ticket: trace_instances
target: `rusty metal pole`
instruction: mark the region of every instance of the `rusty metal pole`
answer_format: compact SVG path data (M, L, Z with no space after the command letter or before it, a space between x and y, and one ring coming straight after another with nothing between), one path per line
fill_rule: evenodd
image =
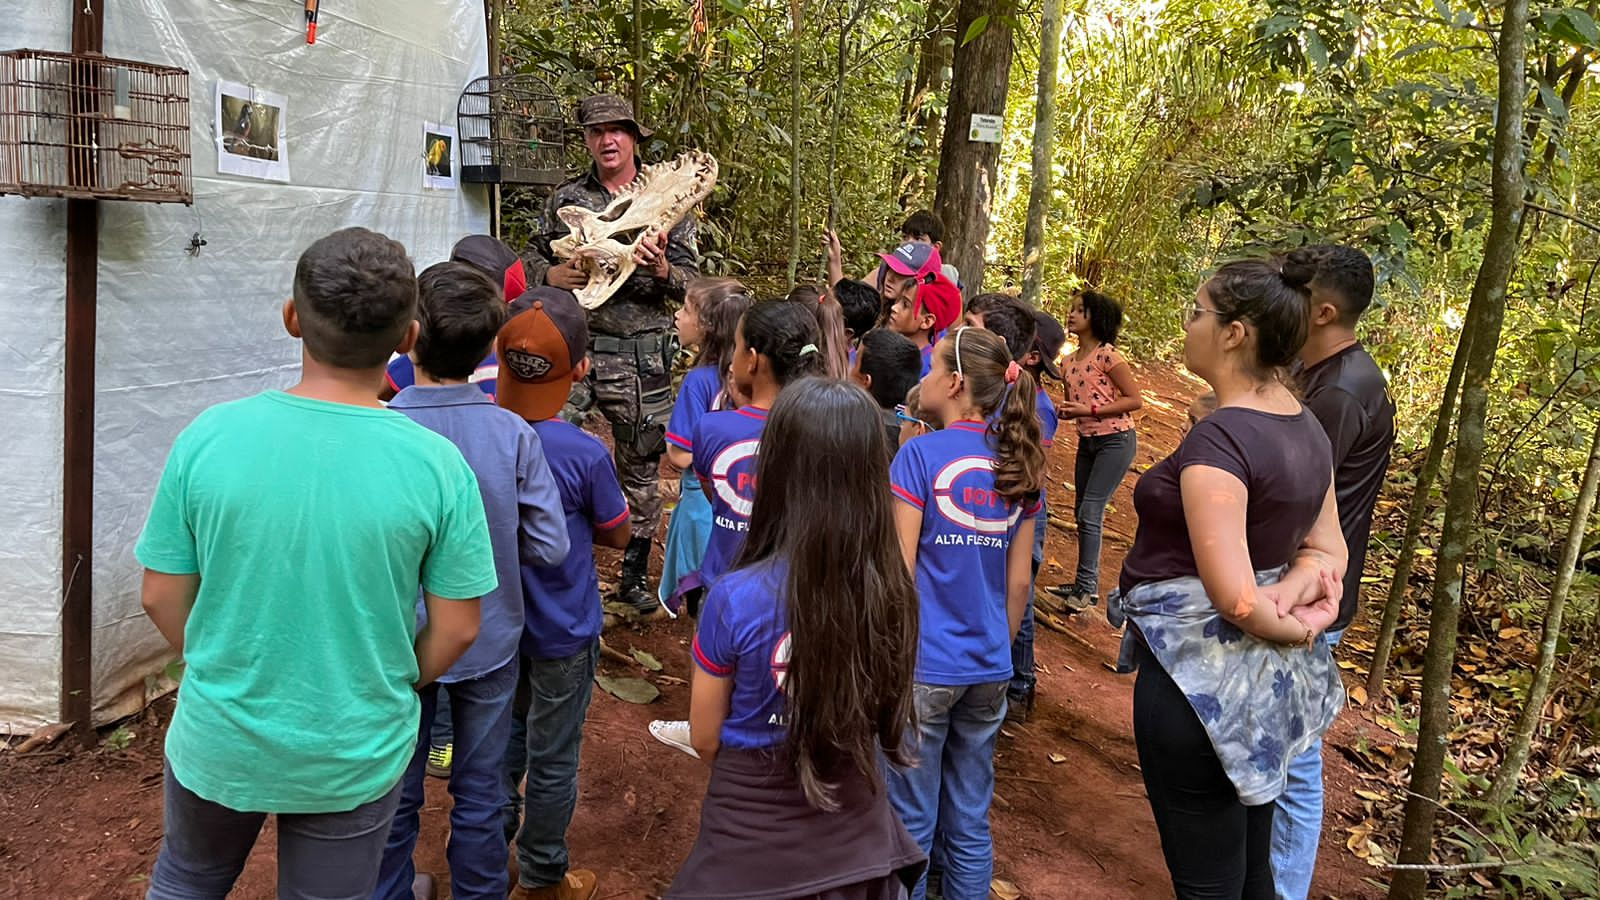
M87 746L95 741L92 719L92 598L93 487L98 228L98 201L91 199L67 199L65 298L63 501L61 721L71 723L73 734ZM94 183L94 130L92 114L98 101L86 67L74 65L73 109L76 114L69 130L69 178L75 186ZM99 53L103 48L104 4L71 0L73 53Z

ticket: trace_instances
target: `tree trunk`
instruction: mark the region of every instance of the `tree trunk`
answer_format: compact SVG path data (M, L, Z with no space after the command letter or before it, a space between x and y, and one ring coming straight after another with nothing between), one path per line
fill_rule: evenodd
M999 0L961 0L956 23L957 46L954 56L949 104L940 153L935 210L945 226L943 260L956 266L971 295L982 292L986 245L990 227L991 206L996 186L1000 144L971 141L968 134L972 114L1004 115L1014 46L1012 29L998 19L1004 8ZM961 43L974 27L980 30L972 40Z
M1590 516L1600 482L1600 424L1597 424L1583 481L1574 509L1560 565L1545 614L1537 664L1532 685L1486 799L1493 806L1503 805L1515 790L1530 753L1533 734L1542 718L1543 708L1548 697L1565 606L1579 561Z
M1464 371L1458 437L1447 497L1445 522L1431 599L1430 635L1424 666L1419 730L1398 863L1425 864L1429 859L1450 727L1451 681L1461 607L1464 576L1463 563L1478 534L1477 496L1485 442L1484 428L1488 382L1495 361L1505 310L1505 293L1515 259L1524 211L1524 154L1521 142L1526 92L1525 76L1528 0L1506 0L1499 36L1496 117L1492 164L1492 219L1469 308L1471 345ZM1421 900L1426 890L1427 872L1420 870L1397 870L1388 895L1391 900Z
M790 82L791 104L789 128L790 152L790 245L786 271L787 286L791 289L795 286L801 250L801 106L802 62L803 0L791 0L792 29L791 38L791 75Z
M1042 27L1037 80L1035 126L1032 152L1030 192L1024 231L1022 300L1031 306L1037 306L1044 264L1045 231L1050 209L1057 75L1063 24L1060 0L1043 0Z
M837 183L838 168L839 132L841 127L846 77L850 56L850 41L857 23L866 10L867 0L859 0L854 10L847 15L847 7L840 5L840 27L837 44L835 82L832 99L832 114L828 138L827 211L826 228L837 233L838 225L839 203ZM819 280L831 291L833 286L827 275L827 256L825 253L819 265Z
M646 121L646 114L642 100L642 86L644 65L642 0L633 0L632 6L633 56L633 66L631 90L631 101L636 121Z
M908 139L902 160L900 184L900 206L904 211L915 200L923 204L929 177L928 169L937 152L943 120L936 106L937 95L945 88L945 71L951 67L954 44L954 0L929 0L924 23L925 35L919 49L916 69L908 104L909 118L907 125ZM912 133L922 137L920 149L914 149L909 137Z
M1464 327L1460 336L1423 465L1418 475L1407 516L1407 523L1386 602L1367 682L1369 700L1376 702L1385 696L1387 671L1399 622L1404 606L1421 530L1429 511L1431 489L1441 468L1445 448L1448 444L1463 372L1471 345L1471 332ZM1469 307L1467 322L1474 320Z

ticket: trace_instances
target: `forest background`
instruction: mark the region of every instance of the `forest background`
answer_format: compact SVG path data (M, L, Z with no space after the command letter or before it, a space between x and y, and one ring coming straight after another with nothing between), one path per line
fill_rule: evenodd
M1226 259L1325 241L1351 243L1373 256L1380 285L1361 337L1388 376L1401 430L1366 572L1362 624L1339 654L1353 678L1352 707L1394 737L1356 751L1374 774L1368 818L1346 841L1398 895L1498 893L1600 896L1600 695L1592 689L1600 659L1600 534L1590 527L1600 421L1600 298L1590 297L1600 259L1600 226L1590 221L1600 163L1600 112L1589 102L1600 38L1594 2L1580 6L1453 0L1170 0L501 0L497 27L502 69L540 75L565 98L607 89L631 98L657 135L641 147L647 162L698 146L719 158L722 176L700 224L704 272L737 276L765 296L822 276L821 228L833 223L846 247L846 273L869 274L908 211L928 207L947 214L947 257L957 259L970 292L1014 288L1062 318L1073 291L1093 286L1126 304L1125 350L1138 360L1170 359L1180 345L1182 319L1205 272ZM535 229L539 195L510 191L504 205L506 238L520 247ZM1003 142L980 146L964 140L970 112L1004 116Z

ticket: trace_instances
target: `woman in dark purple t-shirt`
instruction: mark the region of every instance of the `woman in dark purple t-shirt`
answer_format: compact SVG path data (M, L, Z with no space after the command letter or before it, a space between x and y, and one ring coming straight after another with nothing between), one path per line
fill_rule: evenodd
M1226 632L1200 651L1214 667L1217 655L1261 644L1228 636L1242 633L1276 645L1303 647L1334 620L1346 554L1331 490L1331 452L1325 433L1279 377L1306 339L1310 271L1280 271L1264 261L1227 264L1199 288L1185 327L1185 364L1215 390L1220 408L1194 427L1177 450L1141 477L1133 496L1140 523L1119 582L1124 595L1151 584L1201 584L1209 601L1207 635ZM1177 897L1273 897L1269 854L1273 803L1242 803L1239 782L1217 743L1215 698L1182 689L1153 652L1158 647L1173 666L1183 659L1181 628L1152 629L1159 618L1132 618L1129 625L1142 637L1134 705L1135 737L1148 794ZM1242 684L1236 679L1216 692L1226 704L1283 691L1282 683ZM1256 572L1289 566L1281 582L1258 587ZM1281 735L1282 744L1300 735Z

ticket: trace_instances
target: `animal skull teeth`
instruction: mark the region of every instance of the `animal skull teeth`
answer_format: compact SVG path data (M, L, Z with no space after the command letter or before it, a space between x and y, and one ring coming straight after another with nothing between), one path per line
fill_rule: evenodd
M558 208L557 216L569 229L569 234L550 243L553 254L563 259L577 259L590 277L585 287L575 293L582 307L593 310L608 300L632 274L637 265L633 256L640 243L672 229L712 193L718 174L718 162L708 153L691 149L671 161L644 166L636 180L616 194L603 210L593 211L574 205Z

